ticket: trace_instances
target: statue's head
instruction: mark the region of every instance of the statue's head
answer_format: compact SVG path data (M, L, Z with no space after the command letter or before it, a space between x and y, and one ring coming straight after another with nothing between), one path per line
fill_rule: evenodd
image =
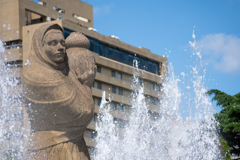
M35 54L38 58L40 60L50 66L56 69L62 69L66 67L66 50L64 37L63 30L58 24L44 24L35 30L33 37L32 44L33 49Z
M65 50L66 50L64 37L62 31L61 31L57 29L52 29L48 31L47 31L43 38L43 46L44 52L51 61L56 63L60 63L64 62L65 56L66 58L66 54Z

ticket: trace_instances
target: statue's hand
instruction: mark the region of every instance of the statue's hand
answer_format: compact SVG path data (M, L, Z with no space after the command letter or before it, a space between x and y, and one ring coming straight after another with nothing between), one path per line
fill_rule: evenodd
M96 74L96 67L97 69L95 62L95 61L96 60L92 59L88 61L84 61L84 73L82 74L80 74L80 69L78 69L75 71L79 81L84 85L89 86L87 87L91 87L92 84L95 78Z

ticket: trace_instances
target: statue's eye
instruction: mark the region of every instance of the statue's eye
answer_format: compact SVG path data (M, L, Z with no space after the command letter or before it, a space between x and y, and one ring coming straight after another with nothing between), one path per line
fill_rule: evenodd
M55 46L59 43L55 40L52 41L47 44L50 46Z

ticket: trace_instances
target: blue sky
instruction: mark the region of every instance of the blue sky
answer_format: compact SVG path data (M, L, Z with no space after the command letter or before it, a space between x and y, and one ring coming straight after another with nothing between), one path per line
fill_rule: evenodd
M181 78L181 72L189 73L189 65L193 66L196 59L188 42L193 40L191 36L194 28L198 47L203 46L201 53L203 62L203 66L206 70L206 77L205 86L209 89L218 89L223 91L228 94L233 95L240 92L240 16L240 0L203 0L199 1L175 0L164 1L160 0L143 1L135 0L124 0L120 1L114 0L106 0L102 1L96 0L82 0L93 5L94 15L94 26L100 34L108 35L115 35L119 37L121 41L137 47L141 46L151 50L151 52L162 56L167 52L168 59L173 65L175 74ZM215 107L217 113L221 108Z

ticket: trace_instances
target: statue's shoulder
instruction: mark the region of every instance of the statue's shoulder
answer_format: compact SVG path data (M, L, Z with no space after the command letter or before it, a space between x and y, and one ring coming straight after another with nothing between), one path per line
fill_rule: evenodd
M37 83L41 84L56 84L61 82L65 80L62 79L66 76L59 74L61 73L56 72L56 70L44 65L38 66L40 65L36 66L33 62L31 65L23 66L22 75L23 81L25 78L25 81Z

